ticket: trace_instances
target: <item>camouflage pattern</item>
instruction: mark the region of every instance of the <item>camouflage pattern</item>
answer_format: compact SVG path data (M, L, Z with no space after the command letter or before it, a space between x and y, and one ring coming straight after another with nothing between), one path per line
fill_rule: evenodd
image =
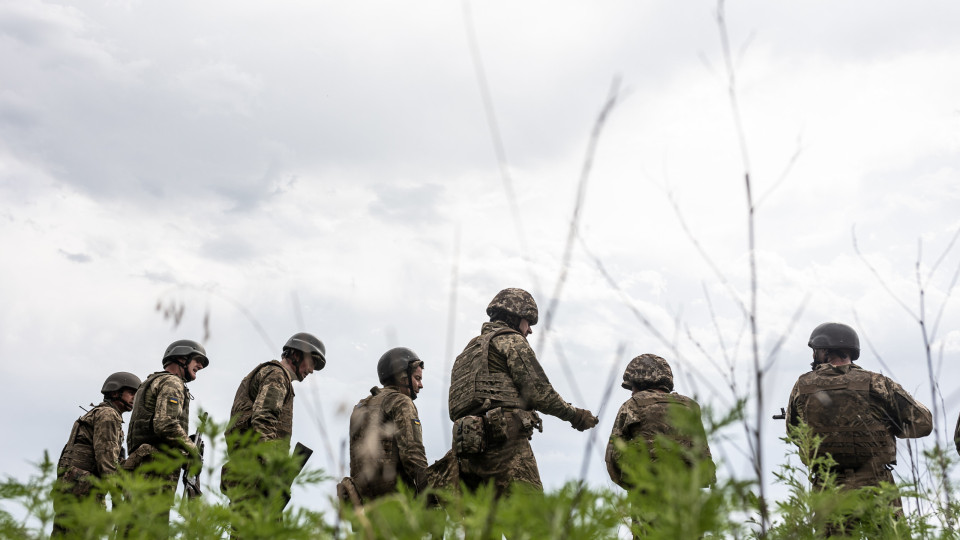
M60 455L57 470L57 478L54 487L58 494L54 499L54 536L65 534L69 532L63 524L65 515L63 506L69 503L71 498L81 499L90 496L92 487L90 481L92 477L103 478L116 472L122 455L123 436L121 411L108 401L104 401L74 422L69 438ZM100 504L105 507L104 497L99 495Z
M520 426L509 430L506 440L495 441L493 437L486 438L484 452L472 455L458 455L461 480L472 488L488 481L493 481L499 495L505 494L510 482L520 482L538 489L542 489L538 468L529 441L534 425L540 421L531 411L539 411L567 421L573 420L577 415L577 409L562 399L552 386L525 337L514 331L503 332L511 329L501 320L482 324L480 339L492 333L501 333L490 340L487 369L491 375L502 374L503 393L516 392L519 398L519 408L501 407L509 416L509 425ZM457 379L459 374L455 370L451 375L452 381ZM491 409L478 412L485 415Z
M507 288L499 292L491 301L486 309L487 316L492 316L498 311L502 311L527 320L530 325L535 325L538 321L538 308L536 303L531 294L523 289L515 288Z
M359 495L364 501L395 492L398 479L418 493L427 487L427 461L422 436L422 429L417 408L411 399L394 386L371 389L371 395L363 399L355 406L350 419L350 474Z
M689 450L689 455L683 456L685 462L692 466L693 459L712 462L712 458L703 424L699 422L700 408L696 401L680 394L660 392L656 390L636 391L620 408L616 416L605 454L605 460L609 476L615 483L626 489L631 488L624 477L619 464L621 456L616 446L616 441L632 442L643 441L650 454L652 460L656 462L655 439L660 435L675 442L683 449ZM678 409L687 409L697 421L687 426L676 425ZM705 484L711 484L716 478L705 478Z
M189 439L189 406L191 397L183 380L178 376L165 371L150 374L137 392L131 414L130 429L127 440L128 452L132 454L143 444L149 444L159 449L163 447L177 448L187 451L193 451L194 445Z
M490 342L494 337L502 334L519 332L500 323L501 327L494 331L485 333L471 340L460 355L456 358L453 366L448 397L448 409L451 420L456 420L465 416L481 413L497 407L522 408L523 404L518 390L509 374L503 371L491 372L489 368Z
M666 360L656 355L650 354L643 354L633 359L627 366L623 375L623 382L621 386L626 389L632 390L634 385L644 388L660 388L668 392L672 392L674 387L672 370Z
M262 441L285 440L288 446L292 435L294 391L291 374L279 361L275 360L258 365L242 380L235 395L230 414L232 421L226 433L228 438L235 433L241 433L249 429L256 431Z
M189 406L191 397L183 379L166 371L161 371L150 374L137 391L131 415L127 445L129 453L140 455L137 451L141 446L148 445L159 451L168 448L178 449L191 454L196 454L196 447L189 439ZM162 495L166 504L157 508L154 514L143 517L145 523L152 530L157 530L169 524L169 511L173 504L180 474L180 468L170 471L142 472L144 476L160 480L162 484L157 494ZM151 456L145 456L140 462L145 463L151 462Z
M836 366L821 364L817 369L800 376L791 393L786 414L788 429L805 421L824 440L819 449L822 454L829 453L837 462L838 482L848 489L866 486L876 486L882 481L893 481L889 468L896 460L896 438L920 438L932 432L932 416L929 410L906 392L900 385L883 375L865 370L854 364Z

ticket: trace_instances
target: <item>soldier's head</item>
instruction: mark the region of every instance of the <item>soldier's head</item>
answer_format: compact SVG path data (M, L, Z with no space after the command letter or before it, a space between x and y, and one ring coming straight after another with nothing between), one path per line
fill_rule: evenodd
M665 359L653 354L643 354L631 360L624 372L622 387L632 391L659 390L672 393L674 387L672 370Z
M532 333L530 327L538 323L538 307L531 294L523 289L515 288L508 288L502 290L494 297L486 308L486 312L491 321L502 321L512 328L519 331L525 336Z
M299 381L303 381L306 376L325 367L325 347L321 340L309 333L301 332L290 337L284 346L281 356L282 361L287 363Z
M422 379L422 374L424 363L413 350L402 347L398 347L389 350L381 356L376 367L380 383L386 386L395 386L412 399L416 399L418 393L423 388Z
M101 390L105 400L112 401L120 410L124 412L132 410L134 398L141 381L136 375L128 372L118 372L110 375L105 381Z
M842 364L857 360L860 355L860 347L859 338L855 330L846 324L829 322L818 325L811 334L808 345L813 351L813 368L822 363Z
M179 376L188 382L195 380L198 371L207 367L209 363L204 347L198 342L191 340L179 340L170 344L165 351L162 362L164 369Z

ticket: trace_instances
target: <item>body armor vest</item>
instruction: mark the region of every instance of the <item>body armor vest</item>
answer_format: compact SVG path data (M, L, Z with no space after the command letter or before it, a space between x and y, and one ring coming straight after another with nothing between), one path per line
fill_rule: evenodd
M896 446L894 438L885 423L876 416L870 397L870 375L859 370L851 370L842 376L828 377L815 372L812 376L799 384L797 392L798 408L801 417L823 441L819 448L820 455L830 453L840 468L858 468L870 462L886 464L896 462Z
M79 418L73 425L68 441L64 447L58 463L58 470L72 466L97 476L99 475L93 443L94 433L94 418L98 410L104 408L116 411L108 402L103 402ZM122 447L123 441L123 433L121 429L117 443Z
M190 395L182 381L178 376L165 371L151 373L137 391L131 415L127 444L129 453L133 454L142 444L149 444L157 448L164 446L167 442L156 435L153 424L153 420L157 404L159 381L167 376L175 379L175 384L179 384L184 387L182 408L179 422L185 433L188 429Z
M251 427L253 407L260 389L259 382L256 377L268 366L285 371L286 369L277 360L260 364L247 376L243 379L236 393L231 410L231 418L234 419L225 435L229 435L235 432L243 432ZM286 376L286 393L276 429L277 438L289 440L292 436L293 403L294 391L291 381ZM253 384L256 380L257 384Z
M410 487L416 487L415 480L407 475L401 463L399 451L394 438L397 431L395 422L404 420L388 418L384 410L384 399L398 391L392 388L374 389L374 394L363 399L355 406L350 419L350 466L351 476L361 497L367 499L394 492L398 477Z
M653 453L655 440L658 435L668 438L683 447L689 449L693 448L694 442L690 433L686 433L678 429L674 424L670 411L675 407L691 408L691 402L677 394L672 394L653 392L643 392L632 396L633 405L638 412L642 411L642 422L631 427L630 432L624 434L628 439L641 438L647 443L649 451Z
M501 328L472 339L461 354L456 358L452 370L448 401L450 418L454 421L465 416L480 414L497 407L514 408L523 408L523 401L514 383L507 373L489 371L490 341L497 336L510 333L520 334L516 330L509 328Z

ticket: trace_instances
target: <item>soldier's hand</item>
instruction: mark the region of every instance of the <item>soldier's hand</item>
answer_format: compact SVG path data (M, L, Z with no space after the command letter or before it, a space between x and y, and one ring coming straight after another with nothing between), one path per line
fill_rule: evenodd
M599 419L590 412L589 410L577 408L574 418L570 420L572 426L579 431L583 431L595 427L598 423Z

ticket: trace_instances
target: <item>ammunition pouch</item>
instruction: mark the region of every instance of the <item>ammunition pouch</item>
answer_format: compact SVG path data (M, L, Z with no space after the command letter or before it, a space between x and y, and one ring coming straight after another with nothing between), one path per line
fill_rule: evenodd
M542 430L542 421L535 411L528 411L520 409L506 409L499 407L489 410L485 415L485 432L488 444L500 444L510 440L524 439L531 440L534 429Z
M157 448L149 444L142 444L126 459L121 464L122 468L127 471L132 471L134 470L143 464L150 461L153 455L158 451Z
M482 453L485 448L484 423L484 418L479 416L465 416L454 421L453 428L453 445L456 455L465 455Z

